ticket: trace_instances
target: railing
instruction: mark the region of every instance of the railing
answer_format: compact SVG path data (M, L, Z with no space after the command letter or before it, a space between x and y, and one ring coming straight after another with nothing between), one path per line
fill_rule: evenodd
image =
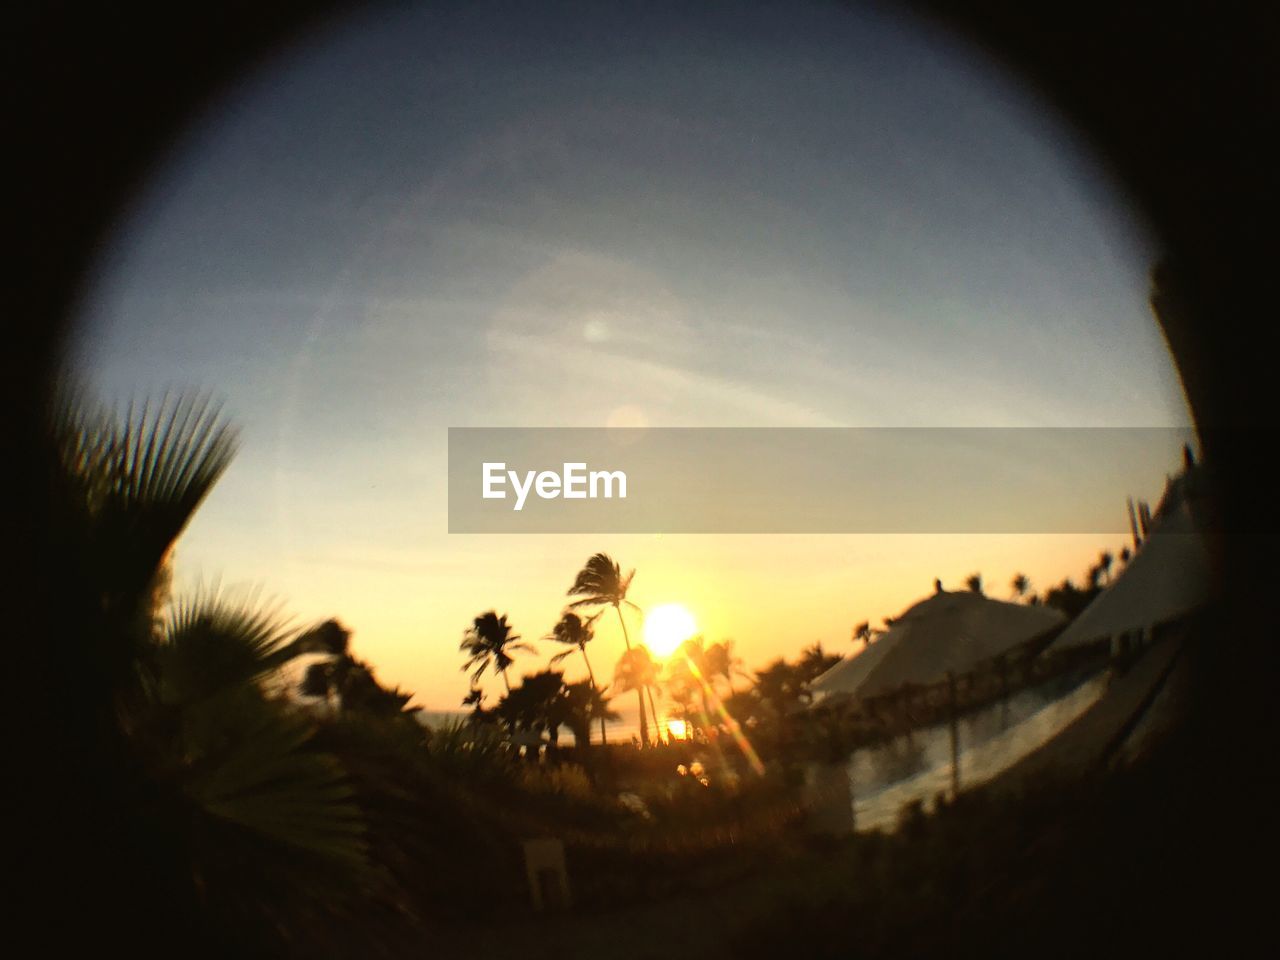
M1092 644L1047 653L1043 652L1044 644L1034 642L981 663L965 674L950 674L931 684L905 684L891 691L863 698L833 695L808 710L804 723L820 747L825 736L829 759L834 760L857 749L873 747L921 729L955 721L1023 691L1072 674L1087 675L1113 664L1109 641L1104 639Z

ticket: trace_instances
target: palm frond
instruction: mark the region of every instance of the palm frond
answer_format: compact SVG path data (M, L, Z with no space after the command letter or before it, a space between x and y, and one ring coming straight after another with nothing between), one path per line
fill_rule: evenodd
M367 867L363 820L343 768L335 757L310 748L313 728L305 718L260 695L253 687L232 688L183 712L184 753L188 763L183 790L207 814L238 825L272 841L359 869Z
M625 594L631 577L623 579L619 566L608 554L598 553L590 557L582 569L578 572L572 585L566 593L570 596L589 597L597 599L610 598L608 602L613 602L612 598L616 597L620 600Z
M235 432L221 420L219 405L210 398L181 393L174 401L165 396L150 416L148 404L137 419L129 418L117 439L121 468L116 493L126 505L151 510L175 526L171 535L175 537L230 463L235 451Z
M337 620L331 618L306 631L301 632L280 654L287 659L305 655L318 654L337 656L347 653L350 643L351 631L342 626Z
M60 457L56 485L66 498L62 506L77 543L78 557L108 612L124 620L144 615L151 587L168 551L232 460L236 448L235 431L223 421L218 404L194 394L164 397L154 407L146 402L136 414L132 405L122 420L99 407L87 404L75 386L63 385L52 409L50 425Z
M514 633L505 613L500 616L493 609L475 617L465 633L459 649L469 655L462 669L467 670L477 666L472 675L472 683L476 683L488 667L492 666L497 673L502 673L514 662L510 651L537 652L530 644L522 642L520 636Z
M275 607L259 605L251 595L238 601L213 592L199 592L173 604L155 655L161 702L172 704L189 703L209 696L230 685L255 681L277 669L281 662L279 655L290 636L288 626Z

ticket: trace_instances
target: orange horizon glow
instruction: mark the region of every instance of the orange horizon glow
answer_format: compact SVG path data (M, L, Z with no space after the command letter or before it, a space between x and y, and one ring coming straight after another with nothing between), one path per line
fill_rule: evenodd
M628 596L651 614L673 596L696 615L696 629L712 643L731 636L746 671L761 669L778 656L793 659L818 639L829 652L852 655L851 628L866 619L876 626L932 593L935 576L949 589L960 589L967 573L982 572L988 595L1009 600L1012 574L1026 573L1038 593L1069 575L1077 579L1103 548L1116 553L1127 538L1110 534L1006 534L958 535L898 534L894 535L593 536L526 535L459 543L445 564L411 555L349 567L313 557L271 569L264 563L239 563L226 588L258 588L285 601L298 626L336 616L352 633L352 651L373 666L380 682L414 691L414 703L430 711L457 711L469 687L457 646L470 619L489 608L508 615L516 631L537 649L517 655L510 679L543 669L560 646L539 642L563 612L566 588L586 557L602 549L637 574ZM176 550L175 596L191 592L221 566L211 552L184 540ZM608 675L626 647L618 614L609 609L598 621L588 653L598 675ZM539 564L515 569L495 581L492 558L515 546L539 555ZM623 608L632 646L644 638L642 615ZM567 681L585 678L588 672L580 656L563 661ZM500 680L487 676L481 685L492 699L503 693ZM199 536L210 519L197 514L192 531Z

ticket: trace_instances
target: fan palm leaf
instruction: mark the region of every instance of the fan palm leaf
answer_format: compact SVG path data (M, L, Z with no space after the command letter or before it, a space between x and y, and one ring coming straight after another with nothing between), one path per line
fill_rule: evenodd
M176 704L193 702L234 684L257 681L281 666L291 633L275 608L258 606L252 597L236 600L211 592L198 594L172 603L155 656L159 698L163 703Z
M183 716L184 792L206 814L236 824L281 847L303 850L350 869L367 870L364 822L345 771L335 757L308 747L315 730L307 719L262 696L258 690L243 687L226 690L186 709Z
M157 405L144 404L137 413L132 406L123 420L85 401L73 386L63 386L53 407L51 427L59 460L50 485L55 505L55 533L69 562L69 573L87 604L96 608L102 642L114 645L114 683L120 682L122 665L138 655L136 644L146 642L154 620L155 587L173 544L230 463L235 453L235 431L223 421L219 406L210 399L188 394L163 398Z

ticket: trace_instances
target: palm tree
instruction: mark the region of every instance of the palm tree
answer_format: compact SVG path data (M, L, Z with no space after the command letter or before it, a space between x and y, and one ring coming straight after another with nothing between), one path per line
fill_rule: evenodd
M1064 579L1059 586L1048 589L1045 593L1043 600L1044 605L1058 609L1070 619L1074 619L1087 605L1091 597L1090 592L1077 587L1069 577Z
M64 385L51 408L48 425L53 457L48 473L50 548L64 565L59 608L49 611L49 628L66 647L65 703L89 711L82 728L102 771L95 800L105 816L128 826L132 853L166 869L145 878L158 885L146 895L248 905L276 930L291 907L280 898L281 887L291 888L290 903L319 916L340 881L358 891L369 877L363 818L338 758L311 745L315 725L265 685L284 663L334 636L297 635L273 611L208 592L170 600L167 580L174 544L233 459L236 437L212 401L191 395L165 398L119 418ZM150 797L145 817L136 812L137 797Z
M413 695L396 688L388 689L378 682L370 665L344 652L327 660L309 665L298 691L304 696L321 697L328 703L336 702L341 711L354 711L371 716L392 717L405 713L416 713L420 708L405 708Z
M491 669L500 675L509 694L511 689L506 672L514 660L511 652L520 651L533 652L529 644L522 642L520 636L514 634L505 614L500 616L492 610L475 617L472 625L465 633L459 649L469 655L462 670L471 670L471 683L477 684L487 670Z
M796 669L803 682L807 683L817 678L841 661L843 657L838 654L828 654L824 651L820 641L816 641L813 645L804 649L800 658L796 664Z
M734 653L734 639L725 639L707 647L704 654L708 676L712 678L717 677L722 677L728 682L730 695L734 694L734 676L750 677L743 668L743 660Z
M633 691L637 693L640 711L642 744L648 745L648 725L645 715L645 695L648 691L650 707L653 711L655 726L659 723L652 699L652 688L658 684L658 665L652 658L644 645L638 645L625 651L615 667L613 686L623 693Z
M589 743L590 729L593 720L599 720L603 732L606 720L619 720L618 714L608 708L608 701L595 686L593 681L579 681L574 683L567 683L562 687L559 704L559 712L563 717L563 721L572 731L578 743L585 746Z
M668 693L685 707L686 720L689 712L686 704L696 689L700 699L702 715L700 723L705 729L711 723L710 682L719 666L714 671L703 636L695 636L683 642L669 662L669 673L667 681Z
M1115 559L1114 555L1109 551L1104 551L1099 554L1098 567L1103 577L1104 581L1109 583L1111 578L1111 572Z
M609 710L607 699L588 681L565 684L562 672L548 669L535 674L523 676L519 684L500 700L494 712L508 727L511 732L524 731L540 734L547 733L551 748L557 747L560 727L568 725L579 745L585 746L589 741L591 723L601 719L617 720L617 714Z
M338 686L335 676L334 665L330 660L309 665L299 685L298 691L302 696L324 700L327 706L332 709Z
M1018 573L1012 578L1011 587L1014 597L1020 599L1025 597L1030 590L1031 582L1028 576L1023 573Z
M853 628L852 635L852 641L862 641L864 647L869 646L874 637L874 632L871 627L869 621L863 621Z
M218 407L209 400L187 395L145 407L137 414L131 407L123 421L103 409L90 405L71 388L65 387L55 403L50 426L57 459L51 477L54 541L68 564L68 586L88 595L71 599L68 608L91 619L93 632L106 634L88 651L100 680L107 679L112 697L124 696L136 675L136 666L156 637L173 545L232 460L236 447L236 432L223 422Z
M553 629L552 633L545 638L566 645L571 648L552 657L550 664L554 665L572 653L574 648L581 652L588 671L590 685L593 690L599 690L589 658L586 651L586 646L594 637L593 625L600 614L598 613L584 620L577 614L571 611L565 611ZM605 715L599 714L601 741L602 745L607 742Z
M808 695L805 685L806 681L806 671L799 666L788 663L783 658L778 658L762 670L756 671L756 682L754 691L759 700L768 705L776 717L782 717L791 712L807 701Z
M966 587L970 592L981 595L983 592L983 587L981 574L975 572L967 577L965 581Z
M217 815L270 833L291 832L302 846L313 842L306 832L321 825L274 823L274 819L295 803L311 805L331 827L351 820L342 832L359 834L358 816L334 758L311 753L322 762L312 763L304 752L294 753L311 735L303 719L283 712L280 699L270 696L258 681L275 673L283 663L281 654L296 646L273 610L256 607L251 600L237 602L217 595L198 595L174 604L152 658L152 696L162 710L149 727L152 732L173 724L184 762L191 764L191 782L186 792L201 794ZM355 859L358 841L339 857ZM329 800L307 796L317 786ZM325 810L331 801L337 802L337 810Z
M685 672L677 671L667 679L667 695L675 705L674 715L686 724L686 733L704 728L708 718L705 708L700 712L694 705L696 695L692 678Z
M580 598L570 604L570 608L597 606L611 606L615 609L622 629L625 647L629 653L632 649L622 609L623 604L639 610L637 606L627 599L627 593L636 571L630 571L624 578L619 564L605 553L597 553L591 557L576 576L574 582L567 592L568 596ZM642 744L647 746L649 742L648 723L645 714L644 694L643 689L637 688Z
M319 654L339 656L347 653L350 641L351 631L347 629L337 620L331 618L306 631L299 634L297 638L280 652L287 660L302 655Z
M518 686L508 691L495 708L496 715L506 723L510 732L524 731L540 734L547 731L552 746L557 743L559 727L565 723L565 716L558 703L563 687L563 674L557 671L545 670L535 674L523 676Z
M1095 593L1099 590L1103 574L1102 566L1094 565L1089 567L1086 573L1086 581L1088 590Z

